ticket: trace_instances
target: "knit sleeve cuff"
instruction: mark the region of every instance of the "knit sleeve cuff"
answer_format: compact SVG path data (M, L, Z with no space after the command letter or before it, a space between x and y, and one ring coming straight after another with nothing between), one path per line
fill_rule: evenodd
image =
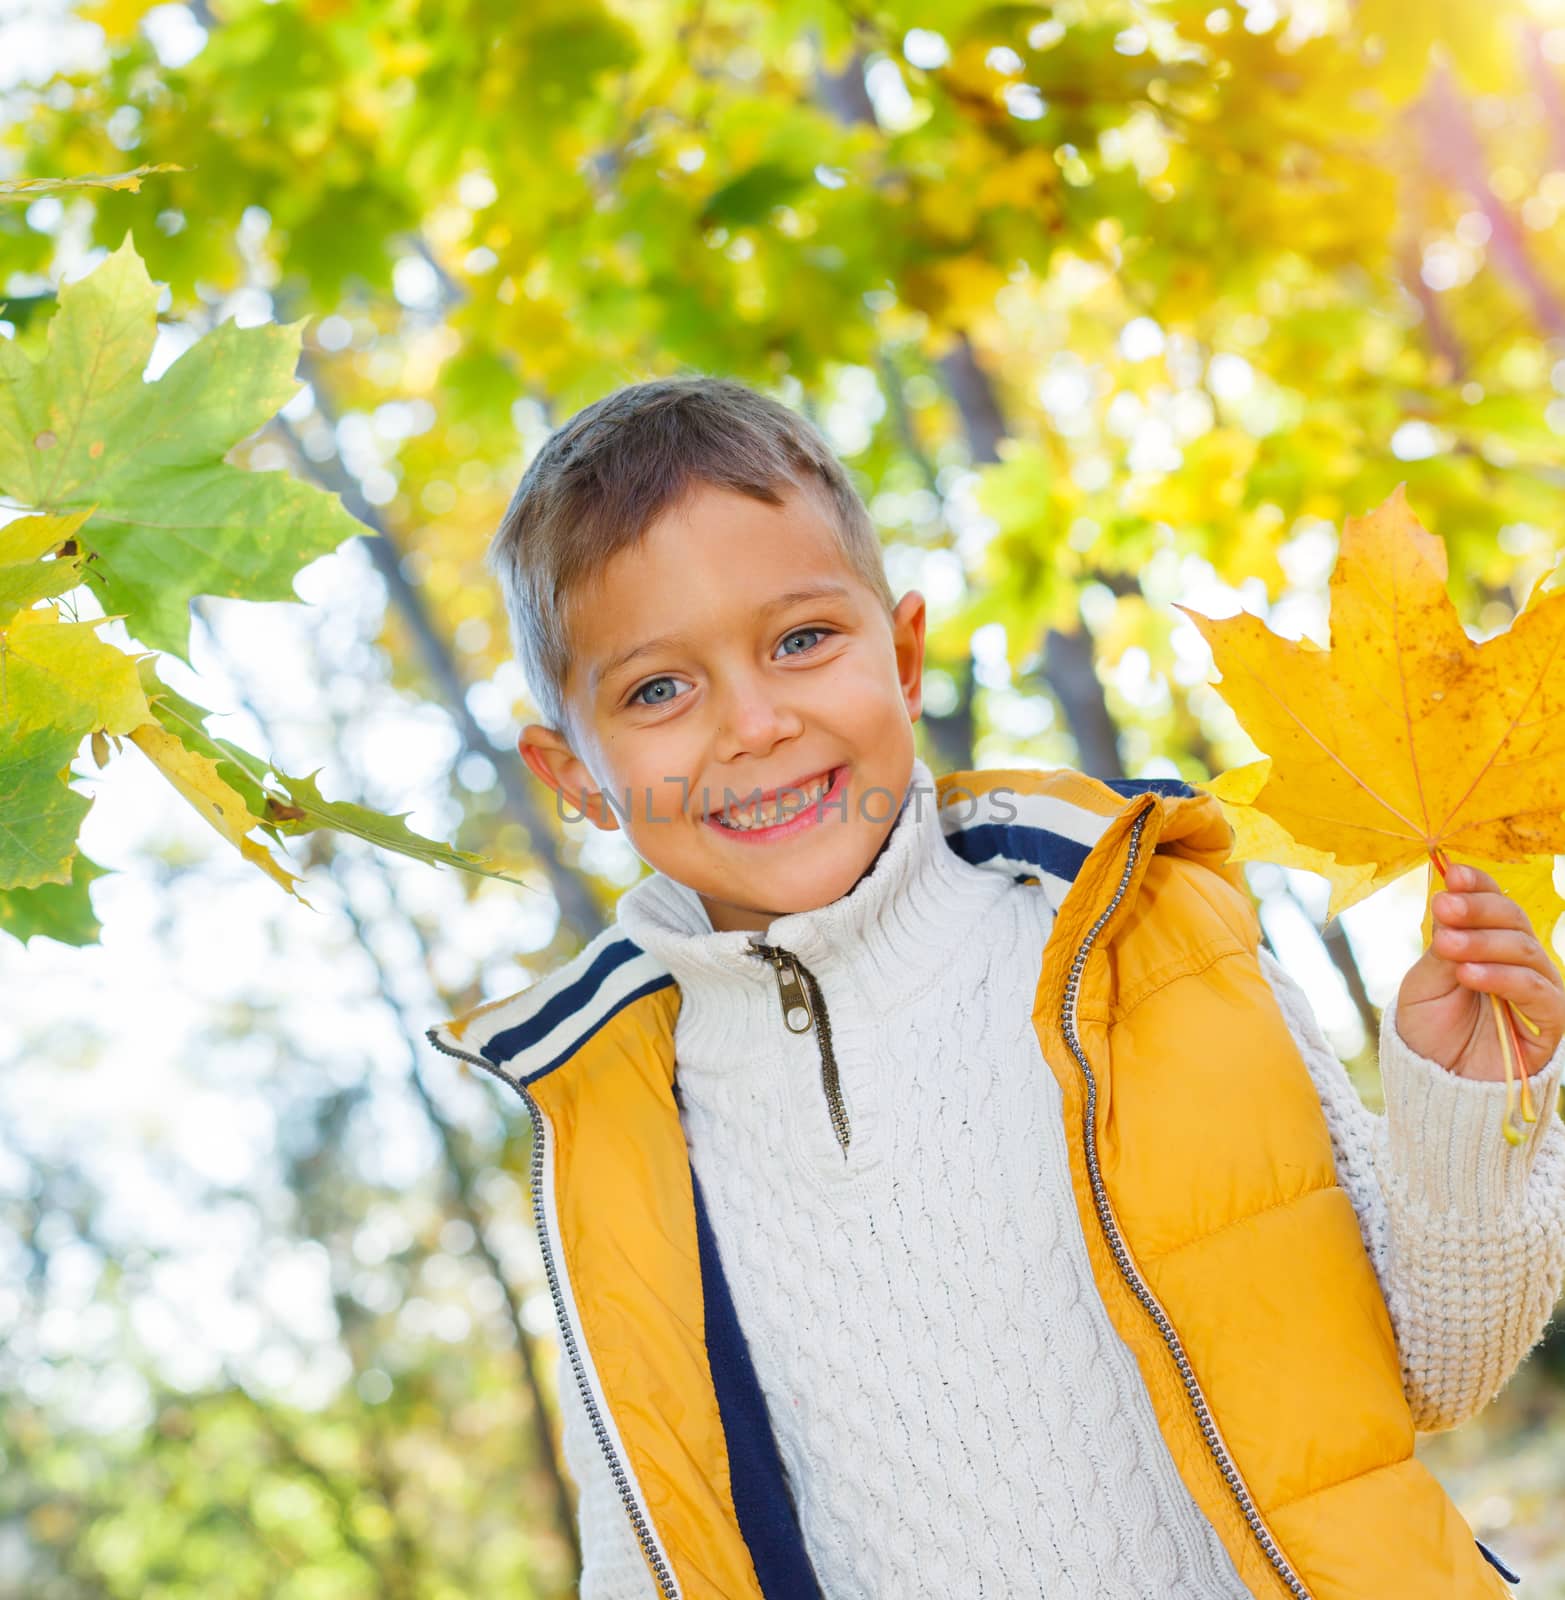
M1529 1080L1538 1120L1530 1126L1521 1119L1518 1082L1515 1120L1526 1135L1518 1145L1508 1144L1502 1132L1507 1088L1503 1082L1480 1082L1460 1077L1408 1046L1395 1027L1395 997L1381 1013L1379 1060L1385 1099L1387 1137L1392 1170L1405 1196L1433 1211L1475 1217L1524 1208L1528 1176L1541 1143L1557 1120L1560 1084L1565 1065L1565 1041Z

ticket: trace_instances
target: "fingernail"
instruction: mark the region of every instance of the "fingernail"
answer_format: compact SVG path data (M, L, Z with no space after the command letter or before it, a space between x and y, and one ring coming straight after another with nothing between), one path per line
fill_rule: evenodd
M1464 914L1467 908L1467 902L1464 896L1452 894L1445 894L1442 910L1448 915L1457 916Z

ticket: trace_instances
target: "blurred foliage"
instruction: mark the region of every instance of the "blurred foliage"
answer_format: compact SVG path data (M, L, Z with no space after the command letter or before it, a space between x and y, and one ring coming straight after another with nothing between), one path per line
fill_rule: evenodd
M810 412L846 460L883 533L894 586L930 597L928 738L951 715L959 752L981 764L1084 762L1081 696L1054 652L1060 638L1086 638L1089 679L1125 771L1203 779L1259 755L1209 684L1205 647L1169 603L1235 593L1279 628L1324 634L1325 584L1341 522L1382 502L1398 484L1447 543L1456 610L1479 636L1503 628L1559 559L1565 374L1565 7L1557 0L1393 6L1388 0L1082 0L1061 4L545 0L521 9L465 0L437 8L372 0L207 0L192 8L102 0L77 12L104 33L97 60L11 89L1 144L8 181L81 179L84 187L0 206L5 318L36 347L63 279L126 241L168 293L159 328L182 349L223 323L301 325L301 398L226 453L232 464L332 483L393 551L382 643L392 689L484 706L492 783L450 784L460 839L514 873L587 880L579 908L527 964L552 963L616 893L564 828L519 812L503 771L515 724L534 714L482 554L524 463L552 425L620 383L675 370L733 373ZM236 1595L465 1594L495 1576L518 1593L567 1593L563 1537L531 1532L549 1516L505 1457L515 1381L474 1360L499 1425L462 1456L473 1504L432 1504L424 1464L450 1459L436 1421L394 1421L375 1477L384 1417L354 1388L306 1419L228 1389L156 1402L178 1425L127 1433L121 1452L29 1413L25 1346L0 1361L8 1423L0 1483L42 1596L209 1594L220 1569ZM1484 1416L1434 1445L1479 1532L1496 1471L1554 1473L1562 1408L1553 1342ZM1559 1532L1529 1488L1500 1539L1541 1597L1561 1563ZM305 1240L328 1230L308 1204L333 1184L326 1148L294 1176ZM374 1506L395 1502L421 1562L400 1580ZM80 1507L97 1503L119 1538L83 1539ZM471 879L471 915L480 917L512 888ZM486 982L475 962L446 999L470 1004ZM162 1501L165 1517L115 1522L113 1508ZM489 1144L474 1159L520 1172L517 1151ZM137 190L85 182L133 169ZM366 1200L336 1195L338 1222ZM159 1538L177 1520L201 1539Z
M7 1320L19 1324L0 1366L0 1595L16 1600L63 1596L264 1596L301 1600L566 1594L574 1552L543 1517L517 1510L549 1505L553 1464L536 1451L500 1295L470 1225L421 1195L363 1179L348 1154L355 1117L370 1107L364 1087L332 1088L325 1064L305 1054L269 1074L260 1101L225 1084L221 1069L189 1077L187 1096L219 1087L244 1116L276 1109L281 1183L238 1193L181 1157L172 1138L153 1139L149 1152L210 1240L195 1269L186 1249L124 1239L114 1199L82 1159L38 1163L34 1181L0 1203L5 1230L26 1243L25 1269L6 1275ZM490 1151L480 1201L498 1215L526 1213L503 1146ZM242 1035L265 1018L237 1015L228 1058ZM210 1352L247 1350L240 1373ZM514 1253L529 1230L499 1228Z

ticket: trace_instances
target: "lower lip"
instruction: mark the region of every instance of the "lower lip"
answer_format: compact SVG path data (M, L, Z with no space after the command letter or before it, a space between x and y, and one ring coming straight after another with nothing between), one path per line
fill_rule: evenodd
M785 840L817 825L827 804L835 802L845 789L847 766L836 769L829 788L786 821L768 827L742 830L726 827L710 815L705 820L708 826L726 839L743 844L766 844Z

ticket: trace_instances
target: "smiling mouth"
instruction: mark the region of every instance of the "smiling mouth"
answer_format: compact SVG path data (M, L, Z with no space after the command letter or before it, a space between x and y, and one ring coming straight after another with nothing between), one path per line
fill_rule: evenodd
M834 767L774 789L754 801L746 799L729 807L720 807L707 814L705 821L733 832L759 832L792 821L807 811L835 787L843 767Z

